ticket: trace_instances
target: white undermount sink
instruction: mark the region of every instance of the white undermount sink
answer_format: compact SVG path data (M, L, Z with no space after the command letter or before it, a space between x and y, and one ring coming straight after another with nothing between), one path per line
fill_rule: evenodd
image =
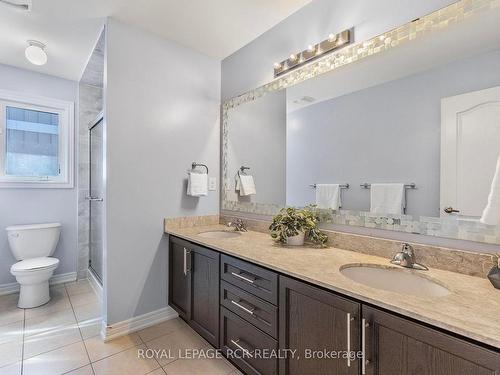
M340 270L341 274L354 281L375 288L407 295L412 295L422 297L441 297L451 293L448 289L425 276L416 273L424 271L416 271L408 269L402 269L391 267L387 267L376 265L363 265L355 264L342 266Z
M240 236L241 234L240 232L232 231L227 231L220 230L216 231L210 231L199 233L198 235L205 238L222 239L232 238Z

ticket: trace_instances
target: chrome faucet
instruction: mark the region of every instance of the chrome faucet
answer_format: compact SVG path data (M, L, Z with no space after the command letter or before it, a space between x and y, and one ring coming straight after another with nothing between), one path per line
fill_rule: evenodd
M228 222L227 225L229 227L234 227L234 230L237 231L242 232L246 232L247 230L246 226L242 219L238 218L235 222Z
M406 243L402 243L402 247L401 251L395 254L393 258L390 262L393 264L408 268L424 270L428 270L427 267L416 262L415 253L413 248L410 244Z

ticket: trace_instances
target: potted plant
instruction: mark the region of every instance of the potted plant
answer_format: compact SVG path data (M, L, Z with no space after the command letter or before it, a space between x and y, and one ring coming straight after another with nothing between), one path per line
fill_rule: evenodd
M304 244L304 238L320 246L325 246L327 242L328 237L318 229L318 223L319 221L314 211L314 206L308 206L302 209L290 207L281 209L279 213L273 217L273 221L269 228L271 233L271 236L276 242L295 246Z

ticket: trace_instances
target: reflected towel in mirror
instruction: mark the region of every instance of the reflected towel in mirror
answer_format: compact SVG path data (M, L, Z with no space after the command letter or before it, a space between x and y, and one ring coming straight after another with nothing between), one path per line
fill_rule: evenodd
M323 209L329 209L338 210L341 206L341 197L340 193L341 189L339 184L316 184L316 204L318 208Z
M500 155L496 165L496 170L493 179L487 205L482 214L480 221L481 223L489 225L500 225Z
M187 195L196 197L201 196L206 196L208 193L208 173L202 173L194 171L190 171L188 174Z
M405 203L405 188L404 183L371 183L371 201L370 212L374 213L393 214L399 215L403 214Z
M256 190L255 183L252 175L238 174L236 177L236 183L235 190L240 192L240 196L256 195Z

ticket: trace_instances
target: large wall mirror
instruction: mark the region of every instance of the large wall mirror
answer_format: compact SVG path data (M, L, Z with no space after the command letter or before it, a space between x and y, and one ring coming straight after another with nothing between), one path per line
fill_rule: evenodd
M407 25L410 37L399 44L387 40L400 34L392 32L350 47L351 62L332 66L320 75L313 71L318 65L303 68L303 74L283 78L225 103L223 110L223 209L271 216L284 206L300 207L315 203L323 210L325 222L394 230L500 244L500 206L490 205L487 219L484 215L492 189L500 150L500 7L491 7L455 17L456 7L447 11L453 21L412 35L414 23ZM369 48L372 42L382 48L360 56L352 59L353 48ZM377 203L381 194L392 194L389 205ZM496 190L500 196L500 180ZM248 175L253 179L248 187Z

